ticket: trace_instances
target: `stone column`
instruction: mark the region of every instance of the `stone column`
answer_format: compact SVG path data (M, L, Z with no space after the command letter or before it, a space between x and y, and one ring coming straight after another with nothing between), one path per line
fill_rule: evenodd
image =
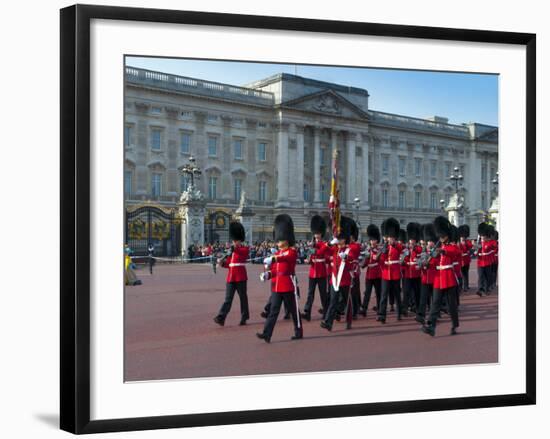
M363 170L362 190L362 204L368 209L369 203L368 197L369 193L369 142L368 135L358 135L358 141L362 141L362 147L363 161L362 166Z
M277 188L278 190L276 207L286 207L289 205L288 200L288 186L289 182L288 161L288 123L280 123L278 127L277 140L277 170L278 174L277 183Z
M247 193L251 195L253 199L258 197L258 185L256 175L256 171L258 159L257 140L257 120L248 118L246 120L247 131L246 138L246 151L244 155L247 161L248 167L247 171L248 171L246 182L246 188L243 188Z
M304 195L303 197L304 189L304 125L296 125L296 135L297 157L297 168L296 183L298 187L297 195L297 199L300 203L304 201Z
M223 126L223 135L220 143L219 158L222 164L221 187L221 194L220 198L225 199L233 199L233 186L231 176L232 149L231 126L232 117L225 115L222 116Z
M346 157L347 159L346 170L347 202L348 206L353 206L354 198L359 195L358 191L361 189L356 187L356 138L359 134L352 132L347 131L346 136Z
M471 215L469 224L473 234L477 233L477 227L479 219L479 212L481 208L481 193L482 189L481 180L481 175L482 161L476 150L476 146L472 144L469 154L469 167L468 180L466 183L468 190L468 197L467 206Z
M321 202L320 184L321 184L320 169L321 165L320 160L321 156L320 145L320 128L316 126L313 127L314 137L314 171L313 175L314 189L314 196L313 200L316 204Z
M205 241L204 232L204 223L206 202L202 193L192 186L190 189L182 194L178 203L178 214L182 220L181 229L181 252L182 256L187 256L188 247L191 245L203 245Z

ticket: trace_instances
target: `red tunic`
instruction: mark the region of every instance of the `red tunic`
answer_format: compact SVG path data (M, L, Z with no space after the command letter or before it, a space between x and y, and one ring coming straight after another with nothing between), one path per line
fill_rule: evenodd
M290 292L294 292L294 284L291 276L295 275L295 268L297 257L296 250L292 247L283 250L279 250L275 253L276 261L271 264L271 272L272 292L281 293Z
M360 277L360 272L359 259L361 252L361 243L353 242L349 244L350 251L349 258L351 258L352 267L351 274L352 278L356 278Z
M310 263L309 278L322 278L327 276L327 257L330 252L328 245L324 241L320 241L315 243L314 247L315 251L310 258Z
M247 279L246 261L249 256L249 247L241 245L236 245L231 256L226 258L224 262L222 263L222 267L229 269L226 278L226 282L237 282L246 281Z
M448 244L442 244L441 249L445 254L440 254L438 263L436 267L436 273L433 285L434 289L445 289L457 286L457 279L453 262L456 261L460 251L456 245Z
M481 247L478 252L478 261L477 263L478 267L486 267L492 265L494 261L494 254L495 248L492 240L488 240L486 241L482 239Z
M472 248L472 244L470 240L464 240L466 241L460 243L459 246L461 250L462 254L462 266L469 266L471 262L471 259L470 252Z
M461 278L462 277L462 273L461 268L463 264L462 259L463 259L462 255L462 251L459 244L454 243L450 245L453 245L457 250L457 254L453 263L454 268L457 278Z
M381 273L381 266L380 259L375 260L375 255L378 255L380 251L380 247L377 245L371 248L370 253L370 258L366 261L365 268L366 268L365 273L365 280L372 280L381 278L382 274Z
M338 272L341 264L344 264L342 276L340 281L339 286L351 286L351 271L353 267L354 260L353 259L353 253L352 249L348 246L341 248L335 245L332 250L333 251L332 256L333 263L332 272L332 276L331 280L334 287L336 284L338 277ZM342 252L347 253L347 257L344 261L338 254Z
M437 272L436 267L439 263L439 255L430 259L426 267L422 269L421 284L433 285L435 277Z
M387 246L388 252L380 255L380 261L382 269L382 280L399 280L401 276L400 255L403 249L402 245L398 243Z
M413 279L421 277L421 272L420 268L417 263L417 259L418 255L422 252L422 248L418 245L414 245L409 251L409 255L404 257L403 266L403 277L409 279Z

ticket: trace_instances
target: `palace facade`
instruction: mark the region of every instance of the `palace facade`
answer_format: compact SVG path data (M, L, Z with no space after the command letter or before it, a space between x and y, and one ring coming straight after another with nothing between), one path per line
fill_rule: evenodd
M342 212L359 220L363 231L370 222L378 224L387 216L394 216L404 225L410 221L427 222L442 212L442 199L446 206L456 187L449 177L457 166L465 184L459 189L467 209L464 217L474 231L496 194L492 182L498 169L498 127L471 122L460 125L449 124L446 118L436 116L424 119L370 110L367 90L282 73L242 86L219 83L130 67L126 67L124 144L125 150L125 200L127 207L143 204L157 204L165 208L176 207L179 197L191 182L179 170L192 155L203 173L194 183L207 199L207 227L216 212L234 213L244 192L249 206L253 211L253 241L270 236L274 216L282 212L288 212L294 219L298 238L305 238L309 232L309 220L315 212L326 216L331 178L331 158L334 150L338 149L340 160L339 172ZM215 236L222 240L226 238L222 231Z

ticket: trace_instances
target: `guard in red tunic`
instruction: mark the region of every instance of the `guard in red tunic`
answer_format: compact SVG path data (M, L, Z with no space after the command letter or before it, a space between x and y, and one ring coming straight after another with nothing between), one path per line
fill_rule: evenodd
M451 235L451 224L448 219L442 216L438 216L434 221L434 230L436 235L441 243L440 247L436 250L436 254L439 254L439 260L436 269L436 273L433 286L433 294L429 320L429 324L422 327L422 331L434 337L436 325L440 312L442 299L446 294L448 301L449 313L451 317L452 323L451 335L456 335L456 329L459 325L458 310L455 290L458 284L453 263L458 257L460 252L457 246L450 243Z
M481 241L476 253L478 258L477 262L478 270L478 288L477 295L482 296L489 294L489 289L491 285L492 277L491 271L494 260L494 244L490 238L492 231L490 225L486 223L480 223L478 227L478 233Z
M304 312L302 316L306 321L311 321L311 311L314 300L315 289L318 288L323 314L328 307L327 280L327 255L331 252L323 238L326 233L326 222L320 215L314 215L311 220L310 225L310 229L313 236L312 251L307 260L310 266L309 275L308 296L304 308Z
M496 286L497 282L498 270L498 252L499 246L498 235L499 237L498 231L495 230L493 236L494 257L493 270L493 287Z
M372 291L374 287L376 299L376 311L380 305L381 287L381 269L379 257L380 249L380 232L378 227L371 223L367 228L367 234L369 241L363 265L365 272L365 289L362 307L362 314L366 317Z
M469 272L471 260L472 247L472 243L469 239L470 229L468 225L461 225L458 229L460 240L459 247L461 251L462 255L462 265L461 269L462 275L462 286L463 291L469 291Z
M380 307L379 306L377 320L384 324L386 320L388 298L392 291L396 302L397 320L401 320L401 314L402 310L400 292L401 268L401 254L403 247L396 241L399 235L400 227L399 222L394 218L389 218L382 223L382 233L386 240L381 250L379 258L382 269L382 287Z
M455 292L458 307L460 304L460 294L462 290L462 273L461 269L462 265L462 252L459 245L459 236L458 227L451 224L451 229L450 244L456 246L458 250L454 261L453 262L454 269L457 280L457 286Z
M403 280L404 298L403 296L404 307L408 306L412 312L416 312L416 308L420 301L421 279L421 270L417 259L423 249L417 244L420 239L421 227L419 223L412 222L407 225L407 231L408 243L402 254L403 266ZM405 316L407 310L405 309Z
M249 317L249 310L247 292L247 276L246 263L249 256L249 248L243 244L245 237L245 230L241 223L235 222L231 222L229 226L229 234L232 244L228 254L219 260L219 265L228 269L226 280L226 292L225 299L217 315L214 319L215 323L223 326L227 315L230 311L235 292L236 291L240 300L240 306L241 316L240 325L245 325Z
M416 309L416 315L415 320L421 324L425 324L426 308L430 306L433 293L433 284L436 273L436 267L439 261L439 256L436 251L440 244L435 234L433 224L429 223L422 226L422 235L425 246L421 254L417 257L419 266L421 267L421 290L420 299Z
M328 330L332 330L333 323L338 311L340 300L346 305L346 315L347 329L351 329L352 310L349 305L348 296L350 292L351 280L351 271L353 267L354 259L354 251L349 247L352 230L352 219L342 216L340 222L340 233L330 242L338 241L332 246L333 262L333 266L331 278L331 293L329 306L325 318L319 326Z
M359 241L359 229L355 221L351 219L351 234L349 248L350 246L350 258L352 262L351 278L351 287L350 289L352 309L352 318L356 319L360 309L361 305L360 278L360 274L361 268L359 262L361 254L361 244Z
M291 338L292 340L301 339L303 336L303 329L301 319L299 312L298 297L298 289L295 269L297 258L297 253L294 247L295 243L295 239L293 222L289 215L285 214L280 214L275 218L274 225L274 239L277 243L278 250L275 254L264 259L264 265L269 268L268 272L262 274L261 280L267 280L271 279L271 294L269 314L265 322L263 332L255 334L257 337L269 343L280 311L281 306L284 302L285 306L290 312L294 325L294 334Z

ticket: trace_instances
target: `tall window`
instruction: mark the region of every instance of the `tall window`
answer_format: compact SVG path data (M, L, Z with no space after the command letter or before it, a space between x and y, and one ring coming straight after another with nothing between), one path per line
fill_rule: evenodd
M320 148L320 164L323 165L326 163L326 156L327 152L326 148Z
M417 176L421 176L422 174L422 159L420 158L415 158L415 175Z
M324 202L328 201L328 194L326 188L326 186L323 182L320 187L321 197L321 201Z
M405 206L405 191L401 190L399 192L398 204L399 208L404 208Z
M417 191L419 190L415 191L415 208L418 209L421 207L421 195L422 195L421 191Z
M161 148L161 129L155 128L151 130L151 149L156 150L160 150Z
M481 181L482 183L486 183L487 181L487 166L484 164L481 169Z
M191 134L186 132L182 132L180 138L180 152L183 154L188 154L190 153L191 143Z
M132 193L132 171L128 170L127 169L124 173L124 185L125 195L131 195Z
M431 161L430 164L430 172L431 178L436 178L437 168L437 162L435 161Z
M309 193L309 185L306 183L304 183L303 189L303 193L304 201L308 201L310 200Z
M234 182L234 198L235 200L239 200L241 196L242 179L235 179Z
M445 178L448 179L451 175L451 163L445 163Z
M129 126L125 126L124 129L124 145L125 147L129 147L131 142L131 127Z
M180 175L180 192L184 192L188 190L191 180L190 181L190 176L186 175Z
M387 207L389 206L388 195L388 190L386 189L382 189L381 196L382 194L382 205L383 207Z
M217 198L217 177L210 177L208 183L208 194L209 198L213 200Z
M238 160L242 160L243 156L243 140L241 139L235 139L234 142L234 159Z
M436 209L437 207L437 193L435 192L431 192L430 197L430 208L432 209Z
M406 159L403 157L399 157L399 175L404 177L405 173Z
M266 193L267 185L266 181L260 181L259 184L258 193L258 197L259 201L266 201Z
M383 175L388 175L389 169L389 156L385 155L383 155L382 158L382 171Z
M151 184L151 190L152 196L157 197L161 196L162 186L162 174L157 173L153 173L152 175Z
M213 157L217 156L217 146L218 138L215 136L209 136L208 139L208 153L209 157Z
M258 160L261 161L266 161L266 156L267 144L263 142L260 142L258 145Z
M465 166L464 164L460 164L459 166L460 170L460 175L462 175L465 179Z

